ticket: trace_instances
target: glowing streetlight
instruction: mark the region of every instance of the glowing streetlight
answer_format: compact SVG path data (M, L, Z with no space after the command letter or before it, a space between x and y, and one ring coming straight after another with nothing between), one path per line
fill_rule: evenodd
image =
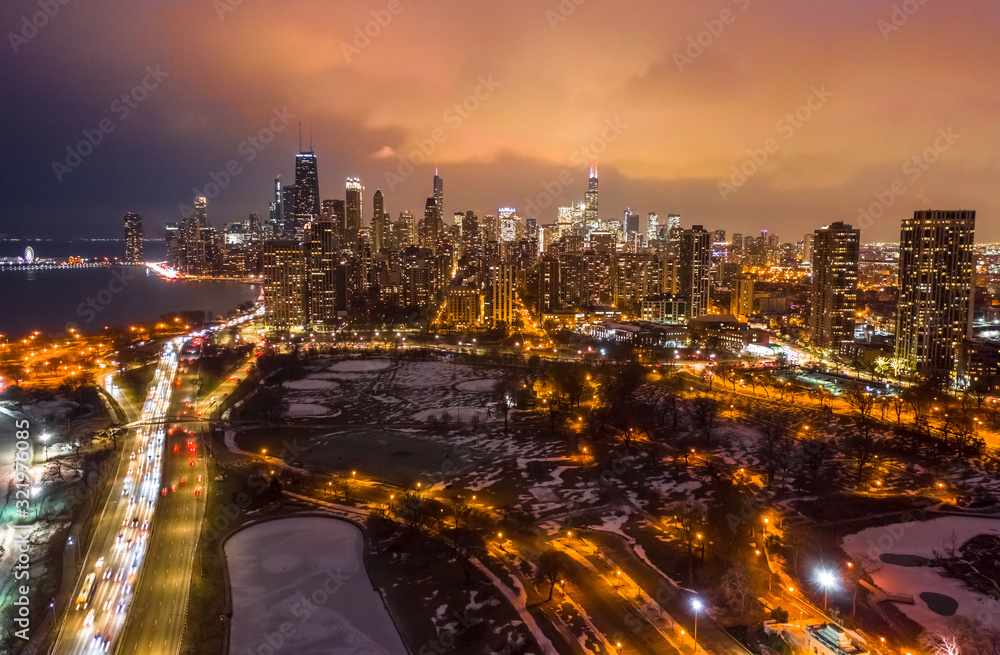
M838 578L833 572L827 569L819 569L816 574L816 580L820 587L823 588L824 594L824 614L827 610L827 597L829 589L836 589L838 585Z

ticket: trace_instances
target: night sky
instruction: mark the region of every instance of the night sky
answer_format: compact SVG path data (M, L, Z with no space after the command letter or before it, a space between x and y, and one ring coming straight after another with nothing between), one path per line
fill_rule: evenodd
M645 2L623 0L383 1L372 2L208 0L72 0L36 17L41 29L24 27L40 9L39 0L7 0L1 9L3 102L0 106L0 231L15 236L120 236L123 212L140 212L152 237L226 167L237 172L209 203L214 225L265 212L274 175L291 182L300 129L318 154L321 197L344 198L344 178L357 175L365 186L365 221L370 220L371 194L380 186L393 219L405 208L422 213L436 162L445 181L445 215L472 208L481 215L510 204L543 223L555 222L556 206L582 200L590 161L600 166L600 216L620 218L627 205L640 214L680 212L683 223L750 233L766 228L790 241L834 219L862 225L864 241L898 240L900 219L919 208L978 210L978 242L1000 239L999 39L1000 3L985 1L902 0ZM254 148L248 137L278 127L271 143ZM86 129L98 146L77 149Z

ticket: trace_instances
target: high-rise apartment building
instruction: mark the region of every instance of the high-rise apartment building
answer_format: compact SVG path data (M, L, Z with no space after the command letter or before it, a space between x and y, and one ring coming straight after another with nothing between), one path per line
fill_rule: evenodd
M681 231L678 245L679 255L678 259L679 287L680 294L687 304L688 318L705 315L709 309L710 293L711 249L710 234L700 225L694 225L691 229Z
M492 324L496 326L501 323L511 326L515 318L515 304L514 300L515 288L516 264L507 262L495 262L492 266Z
M747 276L738 276L732 280L731 300L730 313L739 319L745 318L753 313L754 303L754 291L755 283L754 278Z
M304 309L305 293L305 259L302 245L297 240L273 240L265 243L263 256L264 286L265 328L273 332L283 332L305 324L306 318Z
M913 218L904 219L901 226L899 272L899 297L896 325L896 357L906 362L908 368L922 375L944 377L955 373L961 354L961 346L971 330L974 259L975 210L946 211L926 210L915 212ZM819 247L814 246L814 260Z
M813 279L811 299L810 325L811 339L814 347L838 352L847 344L853 343L857 308L858 274L860 254L860 230L842 222L835 222L815 231L813 238Z
M125 248L125 262L128 264L136 264L143 263L144 259L143 254L142 221L141 215L130 212L124 216Z
M306 269L307 321L312 328L324 331L332 329L336 320L336 313L334 267L339 261L336 245L337 241L335 223L331 220L320 219L308 224L306 230Z

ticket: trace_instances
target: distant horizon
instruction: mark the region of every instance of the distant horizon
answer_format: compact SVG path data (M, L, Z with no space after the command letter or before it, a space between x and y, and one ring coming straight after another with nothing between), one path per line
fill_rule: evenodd
M405 207L421 213L437 167L444 181L443 214L513 205L526 217L552 223L557 206L583 201L591 164L600 170L600 217L620 216L626 208L680 212L685 221L748 234L765 227L791 241L837 219L865 228L872 243L896 239L904 209L975 207L983 240L1000 240L1000 199L994 190L1000 174L1000 132L994 126L1000 91L988 62L1000 60L1000 3L973 1L956 13L950 4L913 2L903 15L894 0L821 3L724 1L715 4L597 3L403 3L380 24L367 3L307 3L291 12L285 5L238 3L220 17L208 2L180 0L168 3L74 5L51 20L0 62L14 102L0 107L4 129L0 232L116 234L125 210L141 213L152 235L182 218L180 208L197 195L210 196L214 223L266 213L276 175L293 182L295 155L304 147L317 154L320 199L342 198L347 178L358 178L366 186L363 219L370 222L371 193L380 188L393 218ZM11 0L8 27L38 11L37 0Z

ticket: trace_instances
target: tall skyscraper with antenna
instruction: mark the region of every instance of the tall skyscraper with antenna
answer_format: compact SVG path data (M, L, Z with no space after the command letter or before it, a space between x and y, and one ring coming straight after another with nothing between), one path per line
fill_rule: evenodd
M320 198L318 186L317 158L313 151L304 151L296 155L295 170L295 183L298 193L298 200L296 210L296 214L304 223L320 215Z
M585 229L589 231L597 229L599 220L598 209L598 172L596 166L591 166L590 171L588 190L585 195L584 210L584 215Z
M443 182L438 173L438 169L436 165L435 170L435 174L433 182L433 196L438 209L438 217L444 217L443 196Z

